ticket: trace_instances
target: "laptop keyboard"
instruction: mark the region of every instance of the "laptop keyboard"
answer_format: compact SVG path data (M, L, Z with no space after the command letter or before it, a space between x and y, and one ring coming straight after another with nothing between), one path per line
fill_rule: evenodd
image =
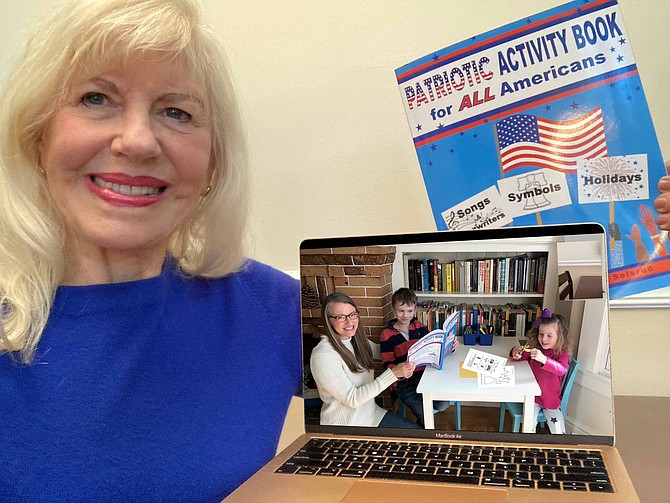
M313 438L275 472L282 473L375 479L385 479L538 489L591 492L614 492L600 452L593 450L462 445L391 441L327 439Z

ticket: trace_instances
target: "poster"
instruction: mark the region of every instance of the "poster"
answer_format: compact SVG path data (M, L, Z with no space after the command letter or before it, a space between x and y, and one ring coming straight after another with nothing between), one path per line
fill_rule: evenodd
M508 225L539 225L591 221L601 223L608 233L609 280L611 299L666 287L670 264L668 234L657 229L652 201L659 194L655 184L666 172L626 29L616 1L580 0L518 21L435 52L395 70L437 229L446 230L490 228Z

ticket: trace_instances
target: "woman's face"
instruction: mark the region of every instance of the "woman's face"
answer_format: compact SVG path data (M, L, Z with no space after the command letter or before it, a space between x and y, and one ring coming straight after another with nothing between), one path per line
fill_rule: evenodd
M190 212L205 192L210 178L211 129L202 89L190 76L185 65L176 62L132 60L122 68L110 68L96 75L75 79L65 102L46 127L40 147L41 167L45 172L51 197L67 225L67 239L75 253L86 253L92 249L133 254L156 253L163 257L170 236Z
M342 340L346 340L354 336L359 325L358 313L355 307L350 304L341 302L333 302L329 307L329 315L331 324L334 330L335 330ZM340 316L340 320L336 319Z

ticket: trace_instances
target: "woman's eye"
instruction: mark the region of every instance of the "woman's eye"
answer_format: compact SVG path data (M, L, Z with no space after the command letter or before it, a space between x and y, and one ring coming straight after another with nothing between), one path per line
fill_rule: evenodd
M170 107L165 109L165 113L166 117L170 118L186 123L192 121L192 115L178 108Z
M89 92L82 95L81 101L84 105L91 106L101 106L107 104L107 96L102 93L96 92Z

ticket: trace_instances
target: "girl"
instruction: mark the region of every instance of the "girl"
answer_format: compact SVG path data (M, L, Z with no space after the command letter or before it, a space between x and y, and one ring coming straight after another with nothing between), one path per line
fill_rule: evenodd
M549 309L544 309L528 334L528 343L525 347L516 346L511 349L510 356L516 360L530 360L529 364L541 390L541 395L536 397L534 419L536 427L538 412L542 410L552 434L565 434L564 416L560 408L561 399L560 395L563 375L567 372L570 358L568 343L568 326L564 317L557 314L552 314Z
M387 370L375 379L373 357L379 359L381 355L379 345L372 343L364 334L357 308L352 299L345 294L335 293L326 297L322 303L322 319L326 334L312 352L310 366L323 403L319 421L323 425L340 425L418 428L418 425L378 406L375 402L374 398L397 380L410 377L414 370L414 363L404 362Z

